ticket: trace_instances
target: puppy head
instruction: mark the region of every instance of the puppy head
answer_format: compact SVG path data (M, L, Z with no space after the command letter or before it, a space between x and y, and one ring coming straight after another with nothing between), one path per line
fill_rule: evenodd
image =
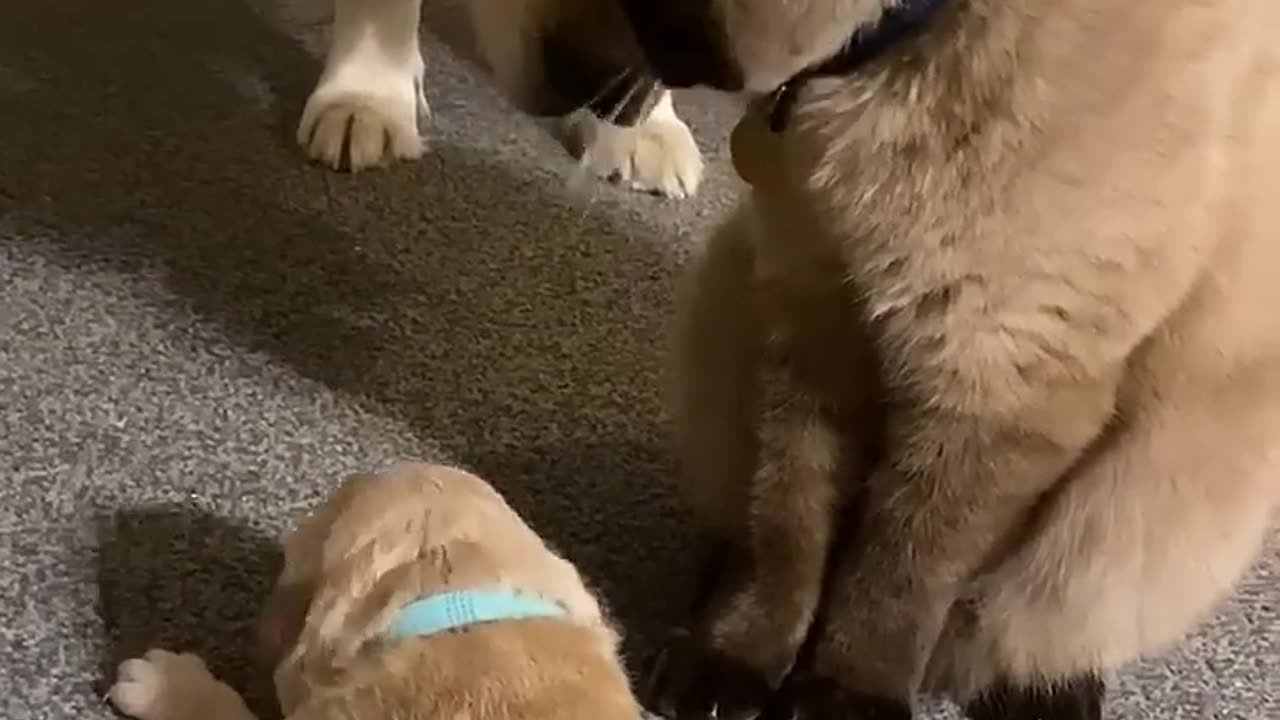
M497 537L525 529L497 492L480 478L455 468L414 463L401 463L377 474L353 474L282 539L283 566L258 622L258 637L261 660L274 667L298 640L318 594L349 599L353 604L370 595L375 584L389 571L430 555L430 545L449 541L451 534L476 535L484 530ZM351 607L327 608L328 613L350 612Z
M324 547L334 525L361 489L376 478L368 475L355 475L346 479L338 489L299 523L282 541L283 563L272 591L259 618L257 631L259 659L268 667L274 667L295 643L301 633L310 605L324 574Z
M284 565L258 624L261 658L273 668L281 708L298 718L381 717L456 717L475 704L498 709L470 715L478 720L489 718L567 718L554 700L575 698L584 720L636 719L635 705L617 655L617 638L575 568L548 548L493 487L470 473L449 467L404 462L379 473L351 476L283 539ZM384 646L372 654L364 650L382 642L381 629L406 603L447 589L492 586L514 587L557 600L568 617L538 622L496 623ZM529 711L502 710L526 704Z

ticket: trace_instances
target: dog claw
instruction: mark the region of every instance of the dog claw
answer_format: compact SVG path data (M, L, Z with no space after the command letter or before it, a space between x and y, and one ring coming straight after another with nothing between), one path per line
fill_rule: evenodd
M972 720L1101 720L1105 686L1099 678L1087 676L1060 683L1050 688L1037 688L1017 687L1003 683L988 691L980 698L966 707L966 715Z
M787 685L779 694L778 706L779 718L794 717L800 720L912 720L913 712L909 702L876 697L848 690L831 680L810 677Z
M658 713L673 720L754 720L759 719L774 689L758 673L742 664L715 651L701 646L690 633L682 631L674 635L658 656L649 675L648 697L650 706Z

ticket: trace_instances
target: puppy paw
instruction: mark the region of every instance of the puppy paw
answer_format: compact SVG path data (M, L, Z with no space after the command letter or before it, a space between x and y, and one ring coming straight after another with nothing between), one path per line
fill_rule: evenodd
M674 634L662 651L649 673L648 704L656 712L671 720L747 720L766 717L765 711L773 691L772 684L762 675L744 664L700 643L687 632Z
M622 127L591 117L584 119L578 127L583 148L582 163L598 176L630 187L637 190L675 198L687 198L695 193L703 175L703 158L689 126L671 110L669 99L665 107L660 103L647 118L634 127Z
M205 712L210 698L222 689L220 684L210 673L203 661L195 655L188 653L176 654L165 650L153 649L140 658L129 659L120 664L115 682L108 694L110 701L123 714L142 720L194 720L209 713Z
M419 117L428 117L429 111L423 91L424 63L416 51L399 62L373 54L355 53L329 67L306 103L297 131L297 140L310 157L336 170L345 168L354 171L386 164L391 161L420 158L425 147L418 128Z
M776 702L779 717L795 718L799 720L914 720L910 701L876 697L843 688L838 682L829 679L809 676L804 679L791 682L781 691Z

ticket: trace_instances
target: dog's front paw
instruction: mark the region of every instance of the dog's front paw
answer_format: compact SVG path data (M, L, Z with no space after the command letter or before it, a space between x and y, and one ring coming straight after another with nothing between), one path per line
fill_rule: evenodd
M909 701L876 697L844 688L838 682L824 678L809 677L803 680L794 679L781 691L777 704L780 709L780 715L798 720L912 720L913 712Z
M668 95L658 104L647 118L634 127L621 127L590 116L583 120L578 127L582 149L582 163L600 177L627 185L637 190L675 198L685 198L695 193L703 175L703 157L687 124L675 114Z
M222 688L200 658L190 653L179 654L153 648L140 658L129 659L120 664L115 682L109 692L109 699L120 712L140 720L192 720L204 716L208 701Z
M762 675L744 664L705 646L688 633L683 631L673 635L659 656L649 675L648 703L651 708L671 720L698 720L715 718L721 720L747 720L766 717L765 711L773 691L772 684Z
M1088 675L1034 687L1001 683L985 692L976 700L965 707L965 715L972 720L1101 720L1105 689L1103 681L1096 676Z
M330 66L306 103L297 131L297 140L310 156L336 170L344 168L354 171L385 164L393 160L416 159L422 155L424 144L418 128L419 117L428 115L428 107L422 90L424 67L421 57L416 52L399 62L356 54Z

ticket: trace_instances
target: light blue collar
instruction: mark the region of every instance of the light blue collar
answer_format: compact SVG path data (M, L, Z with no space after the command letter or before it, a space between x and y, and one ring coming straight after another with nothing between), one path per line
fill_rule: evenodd
M420 599L405 606L394 619L387 631L387 635L396 639L427 636L489 622L566 616L566 611L562 605L542 598L509 590L487 590L479 589L447 592Z

